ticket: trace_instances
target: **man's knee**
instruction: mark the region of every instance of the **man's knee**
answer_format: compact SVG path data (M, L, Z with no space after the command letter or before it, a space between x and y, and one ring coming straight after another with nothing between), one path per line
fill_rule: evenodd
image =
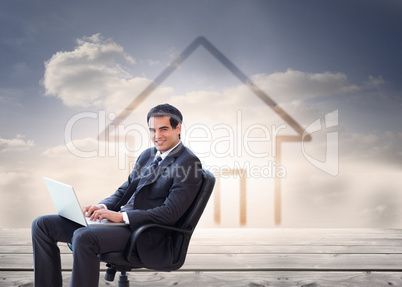
M43 233L47 228L48 224L49 226L49 221L48 216L40 216L36 218L32 223L31 229L32 235L36 235L39 232Z
M72 230L70 230L76 226L71 226L71 222L69 225L69 220L63 218L58 215L45 215L37 217L32 223L31 231L33 237L44 237L49 238L54 241L70 242L68 241L71 240Z
M73 250L75 250L81 248L92 248L97 246L97 242L96 237L90 228L80 228L76 230L75 229L72 240Z
M32 222L31 229L33 231L35 230L36 231L38 227L41 223L41 217L38 217Z

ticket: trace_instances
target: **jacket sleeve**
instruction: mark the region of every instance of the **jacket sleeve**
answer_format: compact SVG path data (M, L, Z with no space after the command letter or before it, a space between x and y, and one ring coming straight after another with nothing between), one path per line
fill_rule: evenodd
M143 152L137 160L135 165L126 182L123 183L115 192L115 193L99 202L99 204L104 204L110 210L119 211L120 209L119 203L123 198L126 194L130 187L131 191L135 190L137 184L139 180L142 163L146 157L145 152ZM127 200L131 197L128 196ZM124 205L125 203L120 204Z

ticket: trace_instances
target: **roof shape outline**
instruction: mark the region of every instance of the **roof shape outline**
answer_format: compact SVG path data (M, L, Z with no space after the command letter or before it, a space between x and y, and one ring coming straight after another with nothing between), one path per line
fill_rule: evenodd
M303 136L304 130L296 121L262 90L222 53L209 41L204 36L199 36L192 42L177 56L175 60L168 65L134 100L106 127L104 131L99 134L99 139L105 139L106 133L109 135L109 126L116 127L126 119L156 88L180 66L198 47L202 46L236 77L244 84L261 100L277 114L281 118L295 130L298 135L285 135L277 136L276 141L277 153L276 161L280 166L281 158L281 144L284 142L306 142L312 139L310 134ZM281 223L281 179L275 177L274 210L274 216L275 224L278 225Z

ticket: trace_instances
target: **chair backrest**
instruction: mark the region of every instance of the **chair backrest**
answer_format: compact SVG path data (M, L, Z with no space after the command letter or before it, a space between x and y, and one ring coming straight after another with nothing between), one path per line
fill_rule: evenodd
M215 183L215 178L213 174L207 170L203 169L202 174L202 183L200 188L193 202L186 212L177 223L175 226L182 229L190 230L192 232L190 234L186 234L178 233L172 234L174 251L175 251L175 257L173 266L168 269L174 270L179 269L184 263L189 243L193 232L200 219L205 208L212 193Z

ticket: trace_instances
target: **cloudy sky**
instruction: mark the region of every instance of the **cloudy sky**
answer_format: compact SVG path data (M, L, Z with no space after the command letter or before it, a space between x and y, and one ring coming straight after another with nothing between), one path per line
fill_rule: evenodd
M0 3L0 59L0 192L2 199L0 205L1 227L29 227L35 216L55 212L42 178L46 176L73 185L82 204L95 203L111 193L126 179L129 169L141 151L149 146L146 121L146 112L156 104L168 102L178 107L184 114L183 140L220 179L215 192L220 195L220 206L213 196L201 222L203 227L239 227L242 215L247 227L402 227L402 136L400 111L402 107L402 36L402 5L400 1L350 1L183 1L37 1L5 0ZM286 114L282 118L206 49L201 45L153 91L107 136L108 142L98 141L98 135L149 85L192 43L201 36L215 47ZM305 134L311 133L312 141L282 143L279 151L275 138L291 135L304 139L289 123L290 116ZM240 200L240 177L227 174L238 169L246 179L246 201ZM280 225L275 220L275 187L279 183L281 196ZM220 221L214 212L219 209Z

